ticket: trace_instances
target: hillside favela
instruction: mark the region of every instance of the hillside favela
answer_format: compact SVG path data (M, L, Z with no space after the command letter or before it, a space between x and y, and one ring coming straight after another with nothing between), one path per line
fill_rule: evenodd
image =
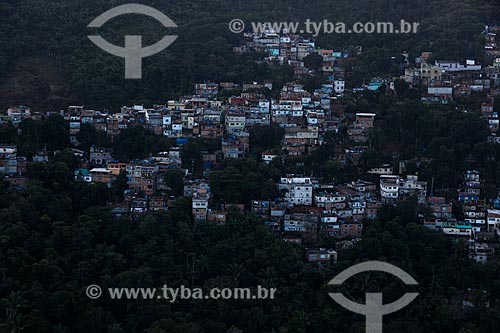
M499 333L500 319L500 3L496 0L292 0L180 1L14 0L0 4L0 333L136 333Z

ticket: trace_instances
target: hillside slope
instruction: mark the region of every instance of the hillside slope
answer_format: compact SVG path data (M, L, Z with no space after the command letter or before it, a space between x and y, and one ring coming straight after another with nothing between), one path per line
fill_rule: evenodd
M170 96L190 92L193 82L209 80L242 80L248 78L243 73L254 73L252 59L233 56L231 46L238 43L240 36L229 32L227 24L232 18L241 18L248 22L252 20L302 21L308 18L315 21L329 20L335 22L401 21L420 22L420 32L415 35L352 34L319 36L318 45L326 47L343 47L351 45L363 45L365 50L374 46L385 48L393 53L407 50L415 54L424 50L433 51L440 57L457 59L474 58L481 60L482 55L480 33L486 24L498 20L500 4L495 0L399 0L318 0L266 1L262 0L236 1L209 0L189 1L168 0L164 1L138 1L161 10L174 20L180 28L171 30L179 36L178 40L166 50L144 61L144 81L124 81L123 76L123 60L106 53L94 46L86 37L92 30L86 28L87 24L103 12L115 6L130 2L126 0L101 1L93 0L16 0L0 4L0 83L5 80L7 69L20 57L49 54L61 64L61 68L71 88L87 105L104 106L117 106L131 101L159 102ZM123 44L123 34L144 34L145 43L151 44L166 34L165 29L152 18L127 16L114 19L98 32L115 44Z

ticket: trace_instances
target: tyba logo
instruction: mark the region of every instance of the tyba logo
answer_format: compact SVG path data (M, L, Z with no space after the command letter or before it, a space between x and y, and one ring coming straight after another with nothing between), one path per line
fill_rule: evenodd
M87 37L97 46L107 52L114 55L125 59L125 79L142 79L142 59L153 55L160 52L166 48L176 40L177 36L166 36L156 43L146 47L142 47L142 36L134 35L125 35L125 47L116 46L110 43L100 36L92 35ZM143 14L154 18L167 28L177 27L177 25L167 16L161 12L151 7L140 4L127 4L110 9L102 14L91 22L88 26L90 28L97 28L101 27L107 22L115 17L127 14Z

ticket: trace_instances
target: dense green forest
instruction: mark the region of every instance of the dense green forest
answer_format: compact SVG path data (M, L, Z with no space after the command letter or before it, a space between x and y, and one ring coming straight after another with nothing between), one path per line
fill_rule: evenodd
M500 296L500 271L497 264L479 265L468 262L465 246L420 225L416 222L415 203L407 202L397 208L384 207L380 213L380 219L367 225L363 239L356 247L341 252L338 265L323 268L313 267L304 263L302 247L291 245L276 238L252 216L232 214L225 226L213 227L191 224L189 200L178 200L170 212L147 215L139 221L113 218L108 209L99 205L110 196L103 187L76 184L71 181L71 173L61 161L49 165L58 175L48 179L44 174L31 174L32 180L25 192L11 192L3 185L0 198L0 297L0 332L174 332L179 333L214 332L364 332L364 318L345 311L330 299L326 293L333 291L326 284L333 276L350 265L367 259L388 261L408 271L418 282L419 297L404 310L386 317L385 332L400 332L410 330L414 332L469 333L497 332L500 315L498 300ZM164 300L113 301L104 297L98 300L89 300L85 295L86 286L94 283L106 287L159 287L166 283L170 286L216 287L251 287L259 284L278 289L276 300L182 300L172 304ZM352 279L352 286L341 290L361 303L365 291L383 290L386 301L398 299L408 289L386 275L361 275ZM469 288L488 291L492 302L489 308L482 307L464 308L461 302L461 293Z
M0 5L0 86L10 87L20 79L15 77L16 70L27 69L26 58L41 57L53 63L48 71L41 71L40 66L34 68L42 72L29 79L50 91L51 76L57 76L53 71L60 71L66 86L60 94L68 99L50 99L34 106L60 107L70 102L79 102L91 107L115 107L130 103L157 103L182 94L192 92L192 83L212 80L218 82L225 81L246 82L273 79L278 83L291 78L285 70L276 70L255 62L254 55L240 56L232 54L232 46L241 44L241 36L230 33L227 24L232 18L241 18L248 22L253 20L302 21L308 18L314 21L328 20L338 22L399 21L420 22L420 33L413 35L367 34L323 35L318 38L318 44L323 47L342 48L360 45L367 51L361 58L353 74L358 80L387 72L393 66L389 58L407 50L413 57L424 51L434 51L436 57L456 59L474 58L479 61L483 60L481 33L485 24L498 22L499 2L492 0L400 0L356 0L271 1L263 0L209 1L138 1L161 10L174 20L180 28L168 30L168 34L178 34L178 40L166 50L144 61L144 81L123 80L123 59L112 56L95 47L86 36L96 31L85 27L96 17L110 8L129 2L124 0L105 1L89 0L11 0ZM156 20L138 16L118 17L98 31L112 43L123 45L124 34L142 34L147 44L153 44L167 33ZM15 98L3 97L4 103L12 102L22 103L22 95Z

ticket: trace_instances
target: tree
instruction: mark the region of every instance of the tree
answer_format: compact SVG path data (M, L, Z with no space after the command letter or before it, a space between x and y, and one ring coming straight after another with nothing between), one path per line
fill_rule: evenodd
M334 182L335 184L339 184L343 183L345 176L344 178L344 173L339 163L335 161L331 160L330 160L325 163L325 176L326 180Z
M323 64L323 57L317 53L312 53L308 55L303 59L305 67L313 70L318 72L322 70L321 69Z
M304 89L305 89L309 92L313 93L314 91L315 90L320 88L322 84L326 83L326 77L320 74L319 75L315 75L304 77L306 78L301 79L301 83L304 84Z
M151 151L151 147L150 142L154 142L154 136L146 131L144 127L140 126L135 126L125 129L127 130L122 131L114 145L114 153L118 156L119 160L124 161L128 161L136 159L142 159L146 157Z
M282 140L284 136L284 129L280 127L277 124L273 123L269 126L252 126L250 130L250 149L254 156L259 157L262 152L268 150L275 148L279 148Z
M498 96L494 98L494 112L500 113L500 96L499 98Z
M81 125L80 130L76 137L77 141L81 144L83 149L86 150L92 146L105 147L110 146L105 132L96 130L94 126L85 123Z
M394 87L397 94L400 98L405 96L405 95L409 88L409 84L405 81L400 79L396 79L394 83Z
M165 173L164 180L167 185L172 189L172 194L176 196L182 196L184 187L183 178L184 178L182 173L178 170L170 170Z
M61 150L70 146L69 137L68 124L62 116L56 115L51 115L44 121L42 123L43 139L38 143L45 143L48 150Z

